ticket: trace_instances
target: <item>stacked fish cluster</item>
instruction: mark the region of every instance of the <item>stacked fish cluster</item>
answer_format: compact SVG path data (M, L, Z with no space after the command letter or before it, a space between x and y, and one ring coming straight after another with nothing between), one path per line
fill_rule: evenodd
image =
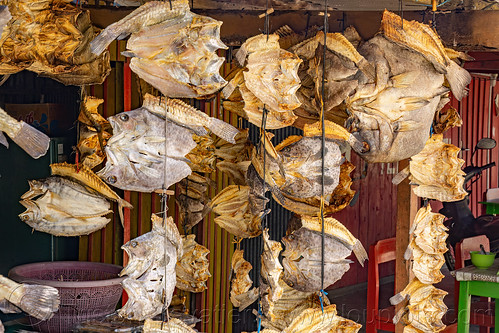
M9 7L1 12L0 16L8 15L9 10L12 17L4 27L0 40L1 55L0 60L0 74L13 74L26 69L37 73L42 76L50 77L65 84L77 85L90 84L101 84L110 72L109 54L107 51L97 56L91 53L88 47L96 32L91 23L89 11L83 10L61 0L35 0L20 0L16 1L9 1Z
M439 270L445 262L443 254L447 251L446 243L447 229L443 224L444 216L440 214L431 212L431 208L429 205L420 209L417 214L411 232L412 238L409 246L404 256L406 260L412 259L412 271L415 277L406 287L403 291L390 299L393 304L398 304L405 299L409 299L408 305L395 316L394 322L398 322L401 318L405 324L404 332L438 332L446 328L441 319L447 310L442 298L448 293L434 287L433 284L440 282L444 276Z
M250 38L241 46L236 55L240 65L246 67L234 71L231 75L231 80L222 93L228 101L224 106L248 120L256 126L262 126L262 119L264 112L268 113L266 117L266 129L276 129L291 126L296 118L292 111L301 105L295 93L300 86L300 80L298 76L298 69L302 61L294 53L281 49L278 34L265 35L261 34Z
M206 282L211 275L209 271L209 263L207 257L210 251L205 247L199 244L195 240L195 234L191 234L186 236L182 236L182 242L183 246L182 255L178 260L176 268L176 272L177 280L176 287L181 290L197 293L207 289Z
M208 17L195 14L190 11L188 0L173 0L169 2L159 1L151 1L140 7L119 21L112 24L105 29L89 44L93 54L101 54L110 43L116 38L121 39L131 34L124 55L131 57L130 68L140 77L163 93L165 96L183 98L196 98L212 94L225 86L226 82L219 74L219 69L225 59L216 55L216 50L227 48L220 39L220 30L221 22Z
M417 185L413 190L416 195L420 197L438 200L444 202L450 202L462 200L466 197L467 193L464 189L464 177L465 173L461 170L464 160L458 157L460 149L454 145L443 142L443 134L434 134L427 142L423 150L416 155L412 156L408 167L400 172L392 181L397 184L410 174L411 183Z
M128 255L130 260L127 266L121 271L120 276L127 275L122 284L129 297L127 303L117 312L122 318L141 321L155 316L170 305L176 284L175 274L177 259L181 257L183 248L182 239L171 217L161 218L153 214L151 218L152 224L152 230L124 244L122 248Z

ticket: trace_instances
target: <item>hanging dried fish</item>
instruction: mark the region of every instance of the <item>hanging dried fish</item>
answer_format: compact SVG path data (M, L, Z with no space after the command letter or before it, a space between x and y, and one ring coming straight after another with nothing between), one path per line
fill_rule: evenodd
M261 256L261 275L263 282L260 286L260 294L263 295L262 300L262 307L263 313L267 318L274 319L274 312L273 314L274 303L278 301L282 297L283 289L279 283L280 278L283 268L279 261L279 255L282 250L282 246L280 242L270 240L268 232L268 227L263 232L264 249Z
M427 142L423 150L416 155L412 156L408 167L395 176L392 181L395 185L399 183L410 174L411 183L418 185L413 190L417 196L447 202L458 201L463 199L467 194L463 187L464 181L464 173L461 168L465 160L458 158L459 148L451 144L443 143L443 134L434 134Z
M175 318L169 318L168 322L156 321L150 319L146 319L143 326L143 333L160 333L164 332L171 333L195 333L196 331L190 327L180 320Z
M77 236L89 234L104 227L111 220L106 215L112 213L111 207L109 201L104 197L94 191L90 191L85 187L73 181L62 177L53 176L42 180L29 180L30 190L21 196L21 203L27 210L19 215L20 219L36 230L58 236Z
M22 310L31 316L41 320L49 320L59 309L60 302L58 289L48 286L23 283L20 284L10 279L0 275L0 311L7 313L16 313ZM4 329L0 321L0 330Z
M55 163L50 165L52 175L56 175L73 179L88 188L100 194L111 201L117 202L120 219L123 225L124 218L123 217L123 209L128 208L130 209L134 207L124 199L123 199L100 179L92 170L83 165L78 166L76 165L70 164L63 162L65 163Z
M150 192L171 186L191 174L191 170L186 162L185 155L191 151L196 145L189 130L157 116L142 107L134 110L122 113L108 118L113 130L113 136L109 140L105 149L107 157L106 166L98 172L99 176L112 185L125 190L145 192ZM165 175L165 167L168 171Z
M182 256L182 239L171 217L163 219L153 214L151 217L153 230L126 243L122 248L128 255L130 260L127 266L121 271L120 276L127 275L122 284L129 297L128 302L117 312L123 318L140 321L151 318L160 313L164 307L168 307L171 301L176 284L175 271L177 258Z
M305 310L297 317L293 321L287 328L282 331L282 333L318 332L342 332L355 333L359 331L362 325L341 317L342 316L337 315L336 305L332 304L333 305L325 306L323 310L321 308L309 309Z
M127 50L123 54L132 58L129 66L137 75L162 92L165 96L181 98L196 98L212 94L222 88L227 82L219 75L219 69L225 59L216 55L216 50L227 48L220 39L220 27L222 22L190 12L188 0L172 0L171 2L153 1L144 4L121 20L112 24L102 31L91 43L91 49L93 53L100 54L111 41L117 38L122 39L131 34L127 44Z
M195 234L191 234L186 236L182 236L183 253L177 263L176 270L176 274L177 280L176 287L181 290L197 293L207 289L206 282L211 275L209 271L209 262L207 256L210 251L205 247L199 244L195 240Z
M90 51L88 44L96 32L90 21L90 13L65 1L59 0L20 0L9 2L9 8L12 18L4 28L1 39L0 74L13 74L25 69L35 72L42 76L50 77L67 85L101 84L110 72L109 52L105 52L98 56L93 55Z
M240 312L243 310L254 302L258 297L258 288L251 288L253 283L248 273L252 268L251 264L243 258L244 250L235 250L232 259L232 269L234 273L231 285L230 300L234 307L238 307Z
M189 230L202 220L212 209L208 206L209 200L206 195L208 186L215 186L214 182L207 176L204 177L195 172L194 172L178 184L179 195L174 199L180 209L180 222L183 226L185 230Z

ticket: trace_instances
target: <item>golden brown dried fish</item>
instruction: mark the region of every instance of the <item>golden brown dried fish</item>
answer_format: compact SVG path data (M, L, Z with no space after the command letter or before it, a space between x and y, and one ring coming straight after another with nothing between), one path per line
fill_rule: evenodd
M263 282L260 286L260 292L265 300L262 303L262 309L265 316L273 320L274 316L273 310L274 304L277 301L282 297L283 289L279 283L279 282L283 268L279 261L279 255L282 250L281 242L270 240L267 227L263 232L264 249L261 256L261 275Z
M440 111L435 114L435 118L433 124L433 129L435 134L440 134L454 127L461 127L463 122L457 110L452 107L450 107L444 111Z
M173 333L195 333L196 331L177 318L169 318L168 322L156 321L150 319L146 319L143 326L143 333L160 333L164 332Z
M195 234L191 234L186 236L182 236L183 252L177 263L176 270L177 281L176 286L177 288L182 290L196 293L201 292L207 289L206 282L211 275L209 271L209 262L207 256L210 251L205 247L199 244L195 240Z
M415 21L410 21L404 20L394 13L385 10L381 24L381 29L384 35L391 40L405 47L413 50L421 54L430 61L438 72L444 74L451 88L453 94L459 101L467 94L466 87L471 81L471 75L449 58L446 50L436 32L428 25Z
M445 216L441 214L431 212L431 206L428 205L419 209L415 217L413 225L410 231L416 244L420 249L429 254L443 254L448 250L447 247L446 240L448 236L447 232L448 230L443 223Z
M251 264L243 258L244 250L235 250L232 259L232 269L234 273L231 283L230 299L233 305L241 311L258 299L258 289L254 287L250 290L253 284L253 283L248 273L252 268Z

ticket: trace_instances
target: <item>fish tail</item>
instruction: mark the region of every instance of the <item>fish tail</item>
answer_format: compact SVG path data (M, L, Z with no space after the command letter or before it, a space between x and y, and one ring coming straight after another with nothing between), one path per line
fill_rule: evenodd
M409 260L412 256L413 251L411 247L409 245L404 253L404 258L405 260Z
M223 121L216 118L211 118L210 121L209 125L207 126L214 134L227 141L233 144L236 144L235 137L239 132L239 130L231 125Z
M123 227L124 225L124 211L123 213L124 208L128 208L132 210L133 206L125 200L120 198L118 201L118 209L120 220Z
M466 88L471 81L471 76L468 71L461 67L451 60L446 69L447 72L445 76L450 86L452 92L456 99L460 100L468 94Z
M112 25L110 26L109 26L105 29L101 31L101 33L90 42L90 49L92 53L98 56L103 53L106 48L110 45L112 41L118 37L119 33L118 34L114 32L114 26Z
M237 52L236 51L235 57L238 62L241 66L244 66L248 52L244 44L243 44Z
M396 305L402 302L405 298L405 294L401 293L399 293L393 296L389 299L391 305Z
M9 144L4 134L0 130L0 144L1 144L8 148L9 146Z
M12 140L32 157L36 159L46 154L49 147L50 142L50 138L42 132L27 124L21 121L21 129L15 136L11 137Z
M14 304L32 316L41 320L46 320L51 318L56 311L58 311L60 302L58 290L54 287L39 285L34 285L22 284L21 288L23 288L23 295L18 304Z
M357 259L362 267L364 266L364 263L367 259L368 261L368 255L365 249L362 244L358 239L353 246L352 252L353 251Z
M201 213L201 215L203 218L212 211L212 208L210 206L211 201L208 201L205 205Z

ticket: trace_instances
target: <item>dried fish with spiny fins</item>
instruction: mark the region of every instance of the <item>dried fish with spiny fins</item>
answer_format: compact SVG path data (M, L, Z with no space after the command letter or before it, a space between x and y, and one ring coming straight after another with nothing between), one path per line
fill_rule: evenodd
M199 244L195 240L195 234L191 234L186 236L182 236L183 252L177 263L176 270L177 281L176 286L178 289L196 293L201 292L207 289L206 282L211 275L209 271L209 262L207 256L210 251L205 247Z
M231 283L230 299L233 306L238 307L240 312L241 311L258 299L258 289L254 287L252 289L253 282L249 276L249 272L252 268L252 265L243 258L244 250L235 250L232 259L231 267L234 274Z
M127 302L118 312L119 316L131 320L143 320L151 318L160 313L164 306L168 307L171 301L176 284L175 271L177 258L182 256L182 239L171 217L160 218L152 213L152 230L124 244L122 248L128 255L130 260L126 267L121 271L120 276L127 275L122 284L129 297Z
M340 324L344 328L348 327L345 322L350 322L350 330L352 333L356 333L362 326L362 325L352 322L338 315L337 316L336 305L332 304L332 305L325 306L323 310L320 308L312 309L308 309L302 312L299 316L295 318L291 324L282 331L282 333L318 332L336 332Z
M219 69L224 60L216 54L216 49L226 49L227 47L220 39L220 27L222 23L209 17L195 14L190 11L188 0L174 0L169 3L158 1L149 2L141 6L121 20L112 24L102 31L91 43L92 52L99 54L115 38L121 39L131 34L127 44L127 49L123 54L132 58L130 62L130 68L141 78L162 92L165 96L181 98L197 98L215 93L227 83L219 74Z
M231 143L235 144L235 137L239 132L236 128L222 120L212 117L178 99L171 99L167 97L155 97L149 94L144 95L143 107L156 115L174 122L179 125L187 127L191 129L199 135L202 136L207 134L205 127L211 130L214 134Z
M412 189L417 196L447 202L462 200L467 194L463 187L464 181L464 173L461 168L465 161L458 157L460 149L454 145L445 143L442 134L435 134L427 141L423 150L416 155L412 156L408 167L395 176L392 182L398 185L409 173L411 182L417 186Z
M156 321L150 319L146 319L144 323L142 332L147 333L160 333L164 332L173 333L195 333L196 331L192 328L180 320L176 318L169 318L168 322Z
M262 232L261 227L261 220L265 212L261 211L268 199L264 198L258 198L258 195L253 192L250 186L229 185L216 195L209 204L213 212L219 215L214 220L218 225L237 237L242 238L251 238L259 236Z
M23 311L31 316L41 320L49 320L59 309L60 302L59 293L57 289L51 286L40 285L24 283L18 283L4 276L0 275L0 310L4 313L17 313ZM2 330L3 326L0 329Z
M471 81L471 75L449 58L448 54L436 32L429 26L420 22L403 20L397 15L385 9L381 24L381 28L383 35L398 44L422 54L434 67L438 72L444 74L449 84L453 94L459 101L467 94L466 87Z
M42 76L46 76L66 84L77 85L102 83L110 71L109 52L105 52L99 56L91 54L88 47L89 42L94 36L95 30L91 23L89 11L78 8L64 1L56 0L49 1L43 0L31 1L22 0L9 3L9 8L12 18L3 30L2 37L0 41L2 52L0 59L0 74L13 74L25 69L35 72Z
M412 270L414 274L422 283L429 284L434 284L440 282L444 277L440 270L443 265L446 262L442 253L432 254L427 253L422 250L413 240L409 245L411 249L413 258L412 265Z
M52 175L56 175L70 178L75 180L87 187L99 193L103 196L112 201L117 202L120 219L123 225L123 209L128 208L130 209L134 207L124 199L123 199L98 177L94 172L84 165L75 165L64 162L62 163L55 163L50 165Z
M21 196L21 203L27 210L19 215L20 219L36 230L58 236L79 236L89 234L104 227L111 219L105 216L112 213L111 206L106 197L72 180L57 176L53 176L42 180L29 180L30 190Z

